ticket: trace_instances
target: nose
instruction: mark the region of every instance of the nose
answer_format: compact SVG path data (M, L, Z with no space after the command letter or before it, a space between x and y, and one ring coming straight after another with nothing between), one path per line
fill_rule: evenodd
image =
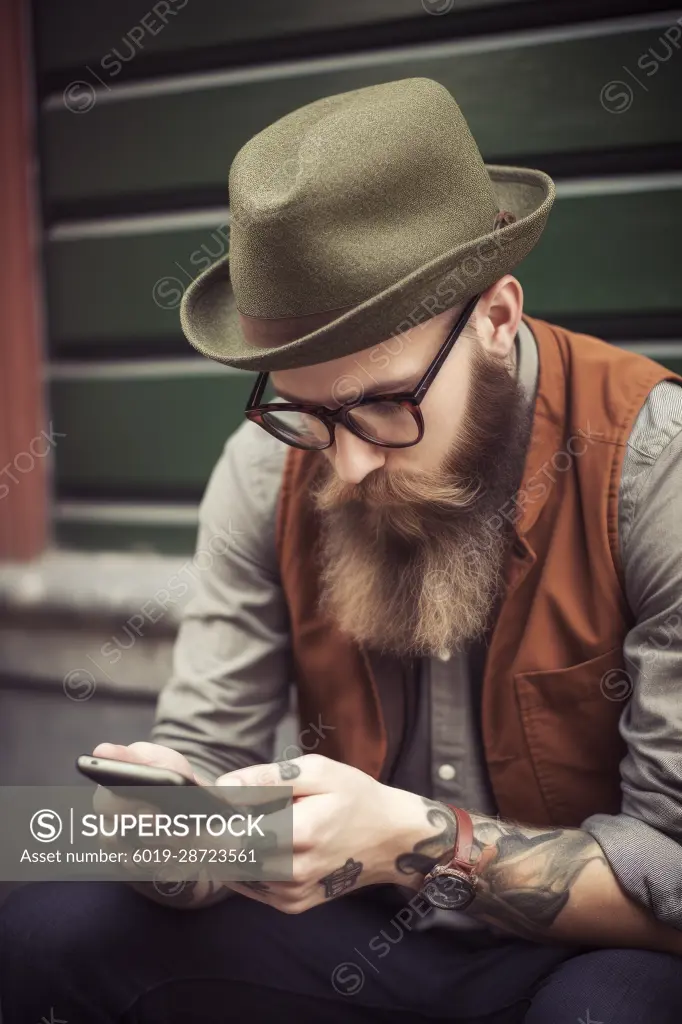
M335 471L341 480L346 483L358 483L371 472L383 466L386 461L385 450L378 446L372 444L355 435L342 425L337 424L335 432L335 443L330 450Z

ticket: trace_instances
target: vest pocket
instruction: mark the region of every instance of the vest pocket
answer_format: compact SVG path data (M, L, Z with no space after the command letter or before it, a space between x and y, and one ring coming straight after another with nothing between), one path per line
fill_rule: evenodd
M632 689L630 678L624 670L622 644L592 659L567 668L519 673L514 676L514 683L528 750L536 778L552 824L576 828L592 813L617 813L621 807L620 764L628 749L619 732L619 721Z

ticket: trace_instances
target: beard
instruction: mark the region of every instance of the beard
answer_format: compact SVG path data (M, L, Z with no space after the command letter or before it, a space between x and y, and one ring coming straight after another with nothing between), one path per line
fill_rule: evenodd
M325 459L311 485L311 496L320 521L320 609L347 637L369 648L402 656L430 656L459 649L486 633L496 601L503 591L505 558L514 537L513 525L500 512L515 495L521 480L533 421L532 404L513 374L508 360L487 354L476 337L474 343L470 385L460 434L436 471L376 470L356 485L341 482Z

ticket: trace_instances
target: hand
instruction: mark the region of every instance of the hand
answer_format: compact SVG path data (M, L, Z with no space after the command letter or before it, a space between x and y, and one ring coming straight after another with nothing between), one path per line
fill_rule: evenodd
M93 756L108 758L138 764L164 768L173 770L199 783L203 781L194 771L184 755L168 747L158 744L142 741L138 741L127 745L117 744L105 742L98 744L92 752Z
M181 753L165 746L144 741L139 741L126 745L105 742L98 744L92 751L93 756L168 769L178 772L200 784L209 785L209 781L196 774L187 760ZM158 808L139 800L118 796L102 785L98 785L93 797L93 808L95 812L109 818L116 814L157 813ZM128 853L128 859L122 862L130 871L133 877L140 879L140 866L133 863L131 857L132 850L127 842L116 837L102 837L102 846L112 851ZM173 896L178 890L173 884L173 880L185 875L175 862L166 866L175 869L169 873L160 863L154 883L160 894L163 890L164 878L170 885ZM180 848L187 845L187 840L176 840L163 837L162 846L167 849ZM154 844L146 839L144 846L150 849Z
M360 770L317 754L308 754L284 762L256 765L225 774L216 780L215 785L293 786L293 881L281 882L229 883L234 890L269 904L286 913L300 913L327 900L368 885L391 883L417 888L418 875L401 873L395 864L398 858L413 851L417 843L432 831L428 825L423 800L415 794L381 784Z

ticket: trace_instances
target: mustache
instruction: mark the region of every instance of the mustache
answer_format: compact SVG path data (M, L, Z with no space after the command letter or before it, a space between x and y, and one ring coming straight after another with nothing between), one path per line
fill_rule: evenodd
M451 535L458 520L466 521L483 490L482 480L462 482L443 473L404 471L375 471L357 484L343 483L328 466L323 478L313 492L313 500L318 511L324 514L330 528L343 525L345 529L366 531L369 526L377 535L383 534L409 544L428 542L430 530L448 522Z
M457 509L466 510L472 508L482 491L482 480L471 477L459 481L452 473L399 470L376 470L356 484L345 483L335 474L330 466L325 466L311 494L318 510L328 512L341 507L354 505L377 509L388 506L433 505L435 510L442 508L449 513Z

